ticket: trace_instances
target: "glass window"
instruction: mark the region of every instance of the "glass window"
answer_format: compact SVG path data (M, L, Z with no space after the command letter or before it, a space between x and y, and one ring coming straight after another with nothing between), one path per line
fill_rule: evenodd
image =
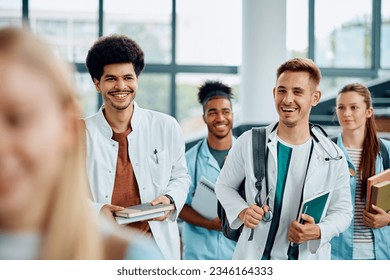
M341 88L350 83L362 83L364 84L372 79L368 78L356 77L322 77L320 87L320 89L322 93L322 100L337 96L338 93Z
M22 25L22 0L17 1L1 0L0 1L0 29L1 27L12 26L21 27Z
M137 95L135 99L137 103L140 106L146 109L150 109L169 114L170 112L170 88L171 90L170 81L170 75L166 74L142 73L139 77L139 86L137 91Z
M241 65L241 35L242 1L234 0L177 0L177 64L196 64Z
M76 83L76 87L77 93L78 93L82 103L83 115L85 117L90 116L94 114L98 111L98 97L99 93L97 93L97 92L90 76L89 73L80 73L76 72L75 75Z
M382 0L382 6L381 11L382 13L381 18L382 16L381 35L381 67L384 68L390 69L390 0Z
M61 1L29 0L29 11L30 25L33 31L52 45L61 58L65 59L71 62L85 62L87 52L94 42L98 37L98 1L94 0L89 0L81 1L75 0Z
M220 74L178 74L176 78L177 102L177 118L182 128L185 137L187 141L194 140L207 134L207 128L204 123L202 118L203 110L201 105L199 104L197 95L199 86L207 80L218 80L225 83L233 88L234 98L233 103L234 119L237 119L240 110L238 106L239 94L239 88L240 80L238 75Z
M141 47L145 54L145 61L148 63L160 63L167 64L171 62L171 28L172 0L145 0L141 1L135 0L106 0L104 3L104 35L115 34L124 34L135 40Z
M287 28L286 32L287 36L286 40L288 57L308 57L308 0L287 0Z
M354 0L315 0L315 59L317 64L321 67L360 68L371 68L371 40L372 18L372 0L360 0L358 5Z

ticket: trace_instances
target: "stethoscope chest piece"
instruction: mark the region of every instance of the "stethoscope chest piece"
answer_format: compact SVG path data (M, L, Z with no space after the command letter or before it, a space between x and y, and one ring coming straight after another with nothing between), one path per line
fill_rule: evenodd
M270 222L271 220L272 222L273 214L272 210L269 210L269 211L265 213L262 220L265 222Z

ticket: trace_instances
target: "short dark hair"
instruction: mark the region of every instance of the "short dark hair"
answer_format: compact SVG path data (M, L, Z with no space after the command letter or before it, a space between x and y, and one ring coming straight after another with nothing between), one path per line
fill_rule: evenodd
M105 65L116 63L132 63L134 68L135 74L139 76L144 68L144 53L138 44L133 40L124 35L109 35L111 36L101 37L95 42L88 52L86 60L86 65L91 76L91 78L99 80L103 74L103 69Z
M309 73L310 77L314 82L317 87L320 83L321 77L321 73L319 68L311 59L305 58L294 58L289 60L284 63L277 69L277 74L276 72L277 79L279 78L282 73L286 71L299 72L305 72Z
M216 98L224 98L228 99L230 103L234 96L233 95L232 88L229 86L219 81L207 80L199 87L198 95L198 99L199 103L203 106L203 110L208 100ZM219 92L220 94L217 93Z

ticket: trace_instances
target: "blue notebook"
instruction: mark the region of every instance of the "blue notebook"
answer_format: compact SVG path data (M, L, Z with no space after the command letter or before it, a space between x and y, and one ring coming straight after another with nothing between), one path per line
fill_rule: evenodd
M306 214L314 218L316 225L320 222L322 218L325 213L325 209L327 205L329 197L330 192L326 191L312 197L303 201L301 205L299 218L302 214ZM303 222L302 218L299 223L303 223Z

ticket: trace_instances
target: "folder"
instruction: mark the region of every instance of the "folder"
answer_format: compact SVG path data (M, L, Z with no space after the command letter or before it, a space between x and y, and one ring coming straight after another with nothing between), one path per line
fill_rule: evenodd
M306 214L314 218L315 224L318 224L322 219L325 215L326 211L329 201L330 193L329 191L325 191L303 201L301 204L298 219L299 217L299 221L302 225L304 223L303 219L301 219L302 214ZM292 242L290 242L290 246L295 246L299 245Z
M166 211L172 210L176 209L175 208L174 204L158 204L153 206L149 203L145 203L139 205L131 206L119 211L115 211L115 219L118 224L125 224L132 223L140 221L147 220L159 217L164 216Z
M318 224L321 220L325 213L324 209L325 210L327 206L330 192L329 191L325 191L318 194L310 198L303 201L300 208L299 216L300 218L302 214L306 214L314 218L315 224ZM301 218L300 223L303 223L303 220Z
M217 197L216 197L214 184L209 181L204 177L202 176L196 188L194 196L192 200L191 207L202 216L207 219L213 219L218 217L217 210Z

